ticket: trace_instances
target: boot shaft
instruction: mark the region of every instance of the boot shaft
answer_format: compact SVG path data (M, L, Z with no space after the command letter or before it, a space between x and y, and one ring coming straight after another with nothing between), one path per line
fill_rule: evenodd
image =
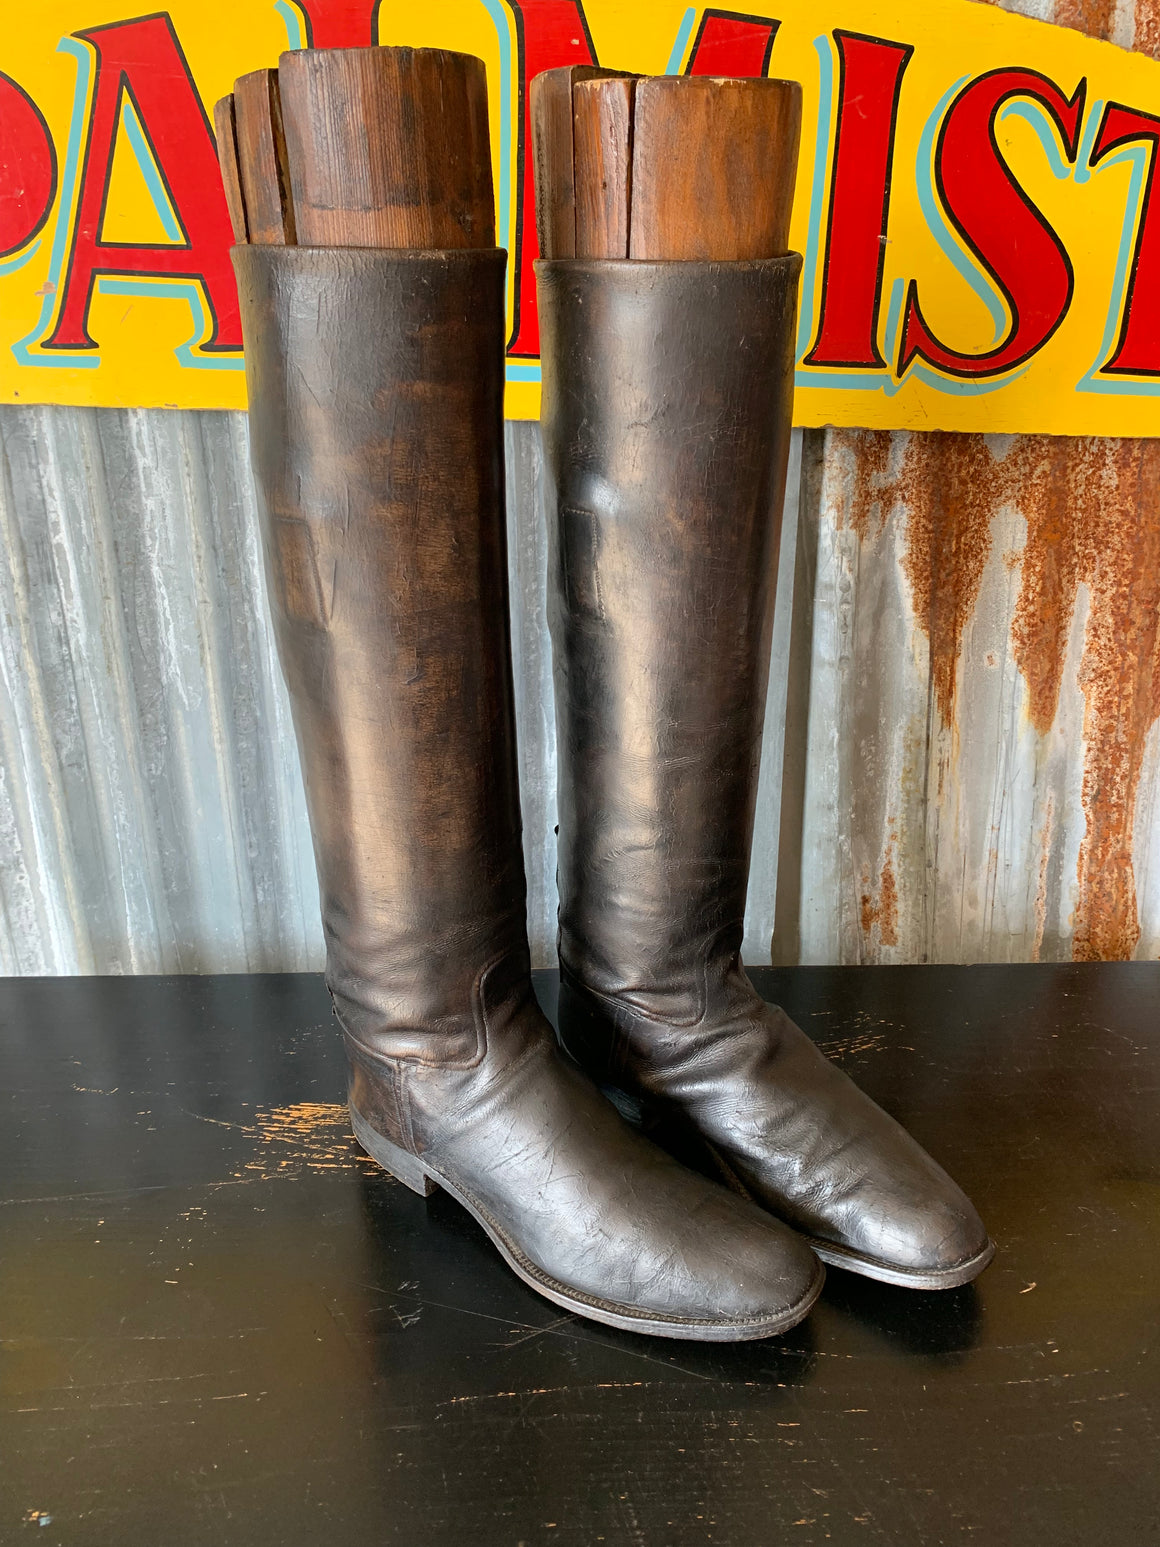
M704 998L706 963L740 948L768 672L781 517L791 420L798 256L744 263L559 261L538 264L544 381L542 422L549 477L550 595L560 760L560 957L592 986L637 1000L652 1013L685 1020Z
M291 697L320 883L330 986L345 1029L359 1042L387 1056L468 1063L481 1051L472 1003L480 972L505 953L527 957L510 649L502 449L504 252L496 250L428 253L248 246L234 249L245 335L253 461L277 644Z

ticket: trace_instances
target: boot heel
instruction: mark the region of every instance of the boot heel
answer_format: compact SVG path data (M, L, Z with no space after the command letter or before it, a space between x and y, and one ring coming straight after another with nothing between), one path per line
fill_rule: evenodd
M379 1134L351 1106L349 1110L354 1135L365 1151L389 1174L418 1195L428 1197L438 1190L438 1185L427 1173L417 1158L386 1140Z

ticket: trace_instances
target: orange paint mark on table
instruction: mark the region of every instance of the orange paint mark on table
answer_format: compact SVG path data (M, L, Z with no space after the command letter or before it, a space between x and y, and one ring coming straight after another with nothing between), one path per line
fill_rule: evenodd
M264 1179L347 1169L354 1163L377 1171L376 1163L361 1149L351 1132L348 1110L343 1104L298 1103L289 1106L257 1110L253 1127L248 1130L258 1142L254 1155L244 1166L243 1171L258 1174Z

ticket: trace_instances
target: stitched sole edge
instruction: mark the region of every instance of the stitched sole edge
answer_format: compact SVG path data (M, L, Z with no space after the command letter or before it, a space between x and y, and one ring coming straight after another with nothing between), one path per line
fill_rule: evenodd
M505 1238L500 1226L466 1193L429 1164L416 1160L415 1164L478 1222L511 1270L533 1290L563 1309L621 1330L687 1341L714 1342L756 1341L781 1334L798 1324L808 1313L821 1293L826 1271L821 1261L803 1298L787 1310L773 1317L713 1322L684 1319L670 1319L632 1311L628 1308L574 1291L535 1267ZM364 1149L388 1174L394 1174L387 1158L390 1147L352 1106L350 1112L353 1134Z
M906 1269L868 1257L829 1242L803 1236L806 1242L820 1259L829 1264L893 1286L934 1291L958 1288L974 1280L991 1263L996 1251L995 1244L989 1240L984 1248L974 1256L948 1268L939 1270Z

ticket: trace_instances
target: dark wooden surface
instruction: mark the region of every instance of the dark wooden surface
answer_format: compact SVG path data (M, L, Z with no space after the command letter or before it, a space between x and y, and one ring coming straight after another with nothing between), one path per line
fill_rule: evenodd
M321 982L313 976L6 981L0 999L0 1542L278 1547L349 1541L417 1547L595 1547L772 1547L776 1544L976 1544L980 1547L1130 1547L1160 1541L1160 964L1103 966L794 970L753 974L862 1084L912 1127L977 1199L1000 1250L977 1287L937 1296L886 1288L831 1270L824 1298L806 1323L781 1341L730 1347L665 1344L562 1317L509 1274L474 1224L442 1193L424 1204L364 1161L344 1127L342 1061Z

